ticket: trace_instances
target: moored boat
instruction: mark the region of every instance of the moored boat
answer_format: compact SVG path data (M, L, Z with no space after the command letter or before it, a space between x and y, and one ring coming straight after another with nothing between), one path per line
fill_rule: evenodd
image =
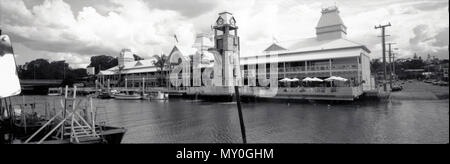
M131 93L121 93L114 95L114 98L120 100L138 100L142 99L143 96L139 95L140 94L129 92Z
M101 92L97 97L97 98L104 99L109 99L114 98L115 95L111 94L113 93L105 92Z
M62 88L50 88L47 95L50 96L61 96L62 94Z

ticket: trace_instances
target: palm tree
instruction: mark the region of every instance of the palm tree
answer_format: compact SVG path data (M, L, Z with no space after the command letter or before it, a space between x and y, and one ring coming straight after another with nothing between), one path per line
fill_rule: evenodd
M168 60L168 56L167 56L164 54L160 55L162 56L158 55L157 55L152 56L157 60L153 61L153 64L159 68L160 80L161 86L163 82L163 73L164 69L167 65Z

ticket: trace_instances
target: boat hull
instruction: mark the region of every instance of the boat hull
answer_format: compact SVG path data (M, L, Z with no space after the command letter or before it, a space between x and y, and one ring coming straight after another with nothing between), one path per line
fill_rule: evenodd
M125 128L114 127L106 126L102 126L102 130L103 129L100 135L101 135L104 140L105 140L106 144L121 144L124 134L125 136L126 130Z
M142 99L142 96L136 95L115 95L114 98L120 100L138 100Z

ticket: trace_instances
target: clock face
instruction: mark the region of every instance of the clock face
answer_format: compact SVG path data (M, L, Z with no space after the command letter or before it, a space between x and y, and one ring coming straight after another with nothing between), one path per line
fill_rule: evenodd
M221 17L217 22L218 25L223 25L224 21Z

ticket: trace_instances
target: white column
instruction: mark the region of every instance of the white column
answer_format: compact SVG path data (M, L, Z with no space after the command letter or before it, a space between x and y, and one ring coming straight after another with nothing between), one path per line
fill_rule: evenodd
M331 77L332 75L332 62L330 58L329 60L329 71Z
M305 61L305 69L306 75L308 72L308 70L307 61Z

